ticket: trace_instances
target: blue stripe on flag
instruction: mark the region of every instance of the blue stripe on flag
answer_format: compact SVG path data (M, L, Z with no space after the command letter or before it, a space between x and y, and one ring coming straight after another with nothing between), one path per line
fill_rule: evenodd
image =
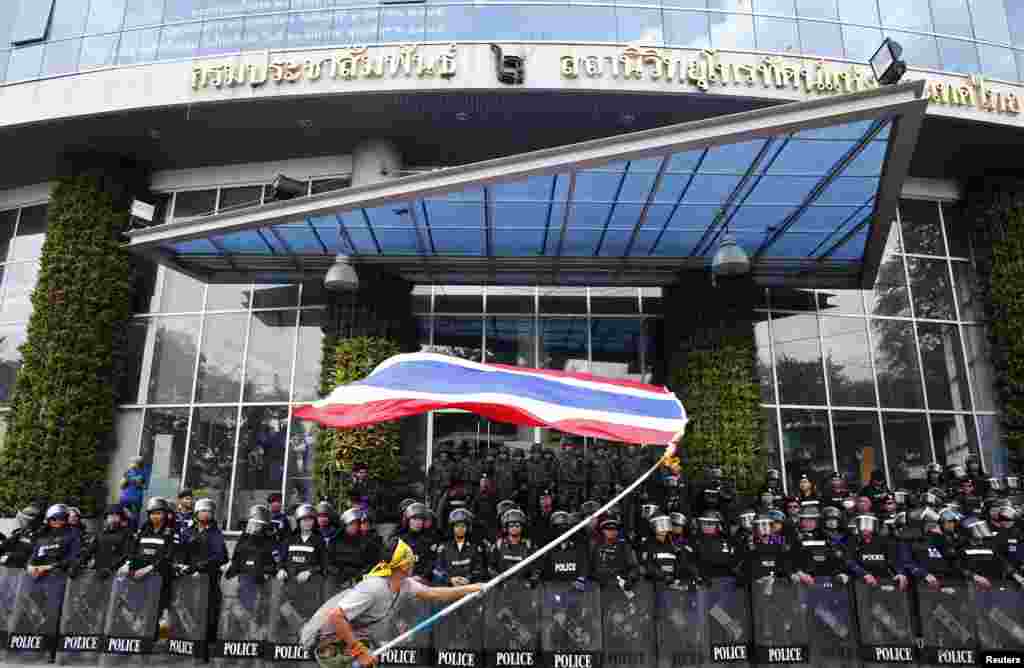
M664 399L648 399L614 391L614 386L608 385L608 390L578 387L547 376L506 372L502 370L482 371L455 364L427 361L408 361L375 371L364 380L355 383L395 390L415 391L448 394L501 393L567 407L612 413L637 415L666 419L681 419L682 411L672 394L666 394Z

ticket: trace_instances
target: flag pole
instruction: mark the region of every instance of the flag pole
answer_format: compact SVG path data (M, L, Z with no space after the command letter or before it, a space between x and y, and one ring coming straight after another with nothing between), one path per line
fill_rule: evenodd
M656 463L621 492L593 513L585 518L529 557L483 584L481 590L460 598L373 651L372 656L376 657L411 638L417 633L428 628L441 619L457 609L482 596L497 585L521 571L555 548L563 541L587 526L593 518L605 512L631 493L653 474L663 464L676 458L676 449L683 436L684 427L669 443L665 453Z

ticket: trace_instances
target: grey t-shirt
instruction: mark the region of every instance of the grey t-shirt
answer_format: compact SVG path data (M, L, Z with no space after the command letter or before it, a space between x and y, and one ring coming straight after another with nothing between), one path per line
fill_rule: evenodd
M355 586L336 595L323 604L314 615L303 627L300 638L303 645L312 648L322 639L334 638L334 631L328 622L328 616L333 609L340 608L344 611L356 637L363 640L370 639L382 644L392 638L387 637L390 628L387 622L391 613L405 604L408 598L428 587L411 578L403 580L401 590L396 593L390 590L387 577L367 577Z

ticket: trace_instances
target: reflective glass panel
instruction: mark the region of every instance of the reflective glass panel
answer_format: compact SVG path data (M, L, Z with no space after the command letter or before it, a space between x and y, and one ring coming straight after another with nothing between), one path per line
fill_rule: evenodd
M148 391L148 402L153 403L186 403L191 399L193 377L196 357L199 320L199 316L154 317L150 322L150 327L156 328L154 348Z
M124 20L126 7L126 0L106 0L102 2L98 1L90 2L88 19L86 25L86 34L95 34L116 31L120 29Z
M9 401L15 385L16 376L22 362L22 358L19 348L27 339L27 324L0 327L0 401Z
M253 309L293 307L298 305L299 293L298 284L284 284L282 285L255 285L253 292Z
M20 218L18 222L17 232L12 245L10 254L8 259L14 260L36 258L40 256L45 238L47 223L47 205L22 208Z
M300 14L292 14L287 17L288 25L287 43L289 47L308 46L330 43L334 35L335 13L331 11Z
M834 19L838 18L838 11L837 0L797 0L796 4L797 10L797 14L803 17Z
M431 352L446 354L474 361L481 361L481 346L483 339L483 323L481 317L468 318L436 317L434 328L434 339Z
M655 10L631 8L624 11L620 10L616 11L618 41L623 42L634 42L642 44L662 44L664 40L661 10Z
M1019 79L1014 53L1008 48L983 44L979 44L979 49L982 73L989 77L1014 82Z
M971 22L966 0L931 0L931 7L936 32L943 34L967 37L972 37Z
M938 56L937 45L935 36L915 33L892 31L887 31L886 35L891 37L903 47L902 58L909 63L914 63L914 67L929 69L940 69L941 65ZM903 3L887 3L891 7L903 7ZM924 21L929 23L926 12ZM900 12L900 16L908 16L904 13ZM874 47L877 51L878 44Z
M918 323L918 335L923 364L927 395L930 409L949 410L971 410L970 394L965 371L959 329L956 325L950 325L934 323Z
M709 18L707 14L695 12L679 12L666 9L664 13L665 29L665 41L666 45L684 48L698 49L710 46Z
M205 287L204 284L185 274L163 267L163 284L160 292L161 296L158 312L193 312L202 310Z
M496 286L487 288L487 312L492 313L516 313L531 314L536 311L535 296L535 291L534 287Z
M185 457L188 422L188 408L150 408L145 411L145 416L139 453L143 458L148 471L148 485L144 497L162 496L172 499L176 498L182 478Z
M215 188L207 190L187 191L178 192L175 197L174 210L174 218L179 219L200 216L212 215L216 210L217 192Z
M930 414L930 421L935 443L936 462L944 466L951 463L963 463L969 454L978 454L977 440L974 419L971 415L949 414Z
M290 508L299 503L312 503L316 501L314 495L313 466L315 451L315 444L319 426L314 422L293 419L290 427L286 489L284 501Z
M760 14L770 14L788 16L793 16L795 12L794 0L755 0L754 11Z
M876 406L874 382L867 336L866 321L859 318L833 318L823 317L820 322L830 395L832 405L841 406Z
M886 412L882 414L890 479L890 483L893 489L912 489L919 486L924 477L924 467L932 460L928 423L924 414Z
M483 289L478 286L435 286L435 302L434 311L440 313L483 313Z
M32 293L38 280L39 262L20 262L6 265L3 277L3 305L1 318L6 321L27 320L33 309L31 301Z
M768 317L766 313L760 315L764 319L756 323L754 328L757 351L757 370L760 388L761 401L765 403L775 403L774 378L772 372L772 363L769 336Z
M884 466L884 461L878 417L876 411L833 411L832 415L835 437L836 456L839 468L839 472L843 474L851 490L857 490L870 480L871 472Z
M914 305L914 313L917 318L934 319L956 319L947 261L943 260L930 260L912 257L906 259Z
M287 310L274 310L272 311L254 311L247 351L245 388L243 401L253 401L264 402L289 400L297 311Z
M285 37L289 15L271 15L269 16L249 16L244 19L244 23L242 43L244 49L263 48L273 48L285 45Z
M755 17L757 33L757 47L760 49L779 52L794 53L799 51L799 42L796 29L796 22L792 20L763 17Z
M536 340L534 320L525 318L503 318L487 317L486 322L487 346L487 361L493 363L536 368Z
M1009 29L1014 45L1019 46L1024 45L1024 4L1015 2L1007 3L1006 7Z
M320 310L305 310L300 312L298 336L299 336L295 373L293 401L310 401L320 398L319 389L321 369L323 330L324 320L326 316L325 312Z
M233 505L230 521L233 530L242 530L248 514L248 508L255 503L264 503L270 493L280 491L283 485L284 468L287 442L288 408L283 405L250 407L243 408L235 463Z
M880 265L876 278L874 289L866 294L868 311L871 315L888 316L910 316L909 299L906 284L906 278L902 256L892 255L885 258Z
M5 211L0 211L0 258L7 259L10 246L15 230L15 227L18 216L18 209L12 209Z
M953 261L951 265L953 270L956 287L960 318L965 321L979 320L984 319L985 315L984 297L975 272L969 262Z
M540 312L556 314L579 313L584 315L587 311L587 294L585 288L559 288L542 286L539 291Z
M238 423L238 409L234 407L193 408L193 414L185 485L193 490L195 496L211 498L217 505L217 519L221 526L226 526L232 470L235 452L236 434Z
M996 411L995 386L995 373L992 364L992 353L985 326L976 325L963 325L963 332L967 363L970 374L976 410Z
M801 48L803 53L839 58L843 57L843 45L840 25L807 21L799 21L799 32L801 43Z
M50 21L50 28L47 36L48 40L59 40L82 35L85 27L85 23L89 8L89 0L55 0L53 12Z
M877 50L882 41L882 31L877 28L843 25L842 30L845 53L848 59L859 62L868 62L870 58ZM858 0L852 0L857 4L869 4Z
M889 28L902 28L925 31L932 31L931 13L928 0L907 0L899 3L889 2L879 2L879 8L881 12L882 24Z
M207 315L204 324L202 350L200 358L196 396L196 401L206 403L239 401L240 395L242 362L247 320L247 313Z
M208 21L203 25L199 55L211 55L234 52L241 50L244 44L243 35L243 23L241 19L228 19L230 20Z
M184 21L203 18L203 10L207 0L166 0L164 19L166 23Z
M82 45L82 39L74 39L64 41L47 43L44 55L41 76L55 76L75 72L78 68L78 60Z
M838 0L839 17L845 23L854 23L870 25L879 25L879 21L878 4L876 0Z
M190 58L197 54L201 39L202 25L198 23L166 26L161 29L160 45L158 49L158 57L162 59Z
M154 28L141 30L126 31L121 34L117 59L117 64L122 65L155 61L157 56L160 29Z
M541 352L540 367L562 371L575 372L588 372L587 322L581 318L542 318L540 322L541 336L540 346Z
M127 0L125 16L125 27L135 27L151 25L160 23L163 12L164 0Z
M776 372L779 386L780 402L786 404L801 404L822 405L826 404L821 353L818 338L818 326L817 317L813 314L792 315L778 314L772 316L772 328L776 361Z
M92 68L107 67L115 64L119 37L116 33L108 35L91 36L83 39L79 61L79 70L85 70Z
M822 313L833 314L863 314L863 308L862 291L858 290L829 290L819 292L818 297L820 308Z
M222 310L244 310L248 308L251 298L252 288L250 284L237 285L233 284L210 284L207 289L207 302L206 307L207 311Z
M978 56L978 48L976 43L960 40L947 39L939 37L938 42L938 48L943 70L968 74L978 73L980 69L980 62Z
M119 403L136 403L145 401L145 396L139 397L140 380L148 326L147 319L133 318L128 322L124 358L124 371L118 388L117 399Z
M917 353L912 326L910 322L887 320L870 320L872 342L874 347L875 367L880 399L882 407L909 408L924 408Z
M44 48L44 44L36 44L11 50L6 77L7 81L29 80L38 78L41 68Z
M785 460L788 489L791 493L798 488L797 483L802 475L806 474L814 480L820 480L833 470L833 462L827 410L806 410L782 409L781 414L783 449Z
M941 256L946 255L937 203L928 201L901 200L899 208L903 242L906 253L912 253Z
M753 17L739 14L709 14L712 47L723 49L755 49Z
M994 415L977 415L977 428L980 434L980 442L984 468L992 475L1003 477L1012 472L1019 472L1020 460L1009 451L1001 437L1002 430L999 417Z
M590 307L592 313L617 313L626 314L639 312L639 306L638 293L636 288L595 287L590 289Z
M627 318L595 318L590 320L592 355L591 372L599 376L632 380L643 382L642 352L645 341L642 324L643 320Z
M974 36L979 39L987 41L1005 44L1009 44L1009 30L1007 20L1007 12L1006 5L1016 5L1016 2L1005 2L1005 0L970 0L971 15L973 20Z

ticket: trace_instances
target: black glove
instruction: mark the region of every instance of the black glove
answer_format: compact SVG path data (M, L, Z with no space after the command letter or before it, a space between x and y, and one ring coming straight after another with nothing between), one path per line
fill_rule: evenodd
M627 576L622 578L622 589L625 591L632 591L634 584L633 579Z
M106 580L112 577L113 573L112 569L106 568L101 568L96 571L97 577L102 580Z

